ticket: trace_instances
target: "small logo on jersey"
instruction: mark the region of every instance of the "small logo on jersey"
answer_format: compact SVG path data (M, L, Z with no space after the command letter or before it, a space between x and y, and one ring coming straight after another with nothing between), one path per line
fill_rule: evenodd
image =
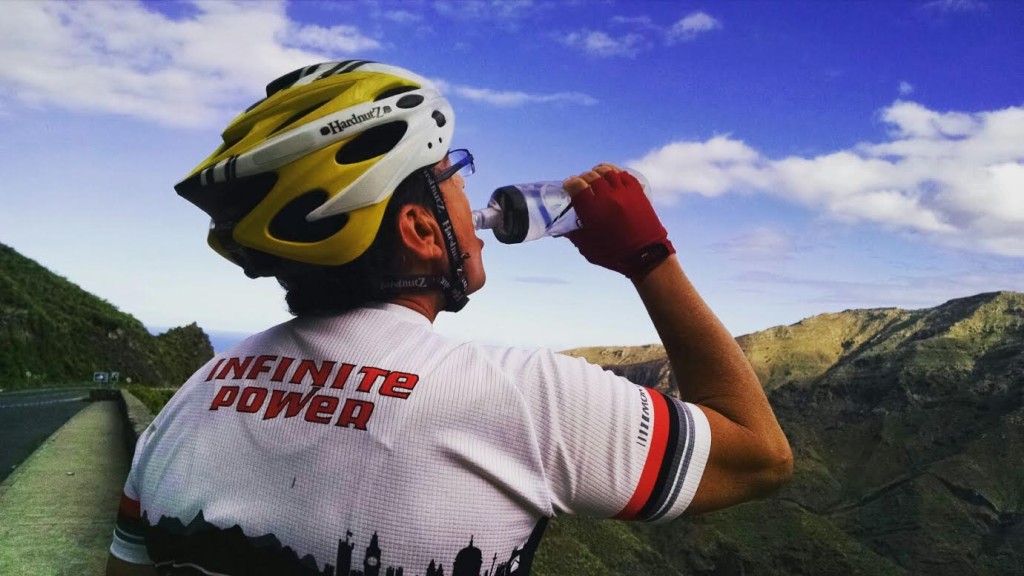
M642 410L640 426L636 439L636 443L641 446L647 446L650 436L650 430L652 415L650 401L648 395L643 389L638 386L637 389L641 396L641 408Z

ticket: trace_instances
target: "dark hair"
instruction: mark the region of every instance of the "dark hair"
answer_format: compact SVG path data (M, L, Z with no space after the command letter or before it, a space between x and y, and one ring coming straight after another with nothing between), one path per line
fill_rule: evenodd
M422 170L417 170L399 184L389 201L376 237L365 253L351 262L341 266L303 266L277 276L280 285L286 290L285 298L291 313L296 316L308 316L337 314L382 298L380 283L386 276L397 273L395 266L400 247L397 222L398 213L402 207L411 204L432 208L433 200Z

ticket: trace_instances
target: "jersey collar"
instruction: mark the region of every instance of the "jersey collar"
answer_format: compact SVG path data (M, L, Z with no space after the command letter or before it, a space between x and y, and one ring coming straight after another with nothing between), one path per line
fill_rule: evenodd
M388 302L371 302L364 305L364 308L386 312L396 316L408 322L428 327L432 327L431 321L425 316L411 309L401 305Z

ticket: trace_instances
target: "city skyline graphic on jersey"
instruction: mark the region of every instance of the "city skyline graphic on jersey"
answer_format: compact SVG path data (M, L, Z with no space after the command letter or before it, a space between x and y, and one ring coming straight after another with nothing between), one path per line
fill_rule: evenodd
M339 539L334 562L321 563L310 554L300 557L294 549L283 545L273 533L253 538L246 536L239 525L224 529L206 522L202 509L187 526L178 519L164 516L147 530L147 548L159 574L205 574L211 572L260 575L293 574L308 576L527 576L539 540L539 527L522 548L515 547L507 558L501 559L495 552L486 566L483 551L474 545L474 536L468 537L466 546L457 552L454 558L434 558L424 567L386 566L381 536L374 532L363 549L352 532L347 531L343 540ZM356 557L359 551L363 551L361 563ZM149 523L144 513L143 521Z

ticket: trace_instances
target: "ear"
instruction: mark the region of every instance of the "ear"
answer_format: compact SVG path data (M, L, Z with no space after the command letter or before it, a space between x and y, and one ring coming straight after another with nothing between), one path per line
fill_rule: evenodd
M408 252L415 258L424 262L443 261L445 252L443 236L440 228L432 212L423 206L416 204L406 204L399 210L398 219L398 231L400 241Z

